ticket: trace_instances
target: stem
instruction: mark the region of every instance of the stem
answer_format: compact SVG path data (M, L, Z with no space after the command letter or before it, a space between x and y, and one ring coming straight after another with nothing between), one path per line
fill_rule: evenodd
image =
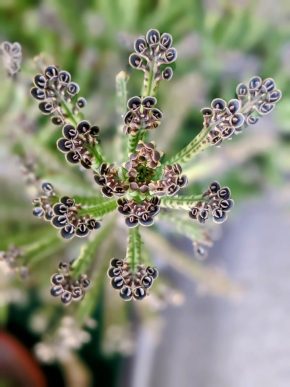
M104 161L104 156L102 155L101 148L99 144L94 145L96 146L89 146L88 149L93 155L95 159L95 161L97 162L93 163L92 168L93 170L98 168Z
M145 131L141 129L140 129L138 133L134 135L131 135L130 133L128 140L128 156L133 153L134 153L139 142L140 141L143 139L144 133Z
M209 247L212 246L212 241L208 234L206 230L200 227L199 223L194 223L191 219L182 217L182 219L177 211L175 212L161 212L158 217L158 222L163 222L167 225L170 225L175 231L181 235L186 237L193 241L201 243Z
M73 197L76 203L81 205L83 208L83 206L92 207L96 206L100 204L107 203L108 201L107 199L101 196L95 195L97 196L92 197L76 196Z
M116 84L117 102L117 106L116 108L118 115L122 115L126 112L127 106L127 83L129 78L128 74L124 71L122 71L117 74L116 79Z
M158 82L156 82L155 77L157 70L157 63L154 61L151 65L149 71L150 72L145 72L144 77L142 92L142 96L144 97L149 96L154 96L157 90Z
M94 238L88 241L87 244L82 247L80 253L79 257L74 261L72 265L73 273L74 277L77 278L82 274L85 274L92 262L95 257L96 250L102 242L106 239L108 235L111 230L112 222L109 222L106 226L101 229Z
M128 142L127 146L128 150L127 149L128 156L134 152L139 141L139 137L137 133L136 135L129 134L128 138Z
M182 165L188 162L192 157L200 152L206 148L210 145L207 141L206 139L210 131L216 124L215 122L215 125L211 126L207 127L209 128L204 127L198 135L185 147L170 159L167 163L169 164L178 163Z
M126 257L130 264L133 271L134 272L137 266L141 261L141 247L142 243L141 236L139 230L139 226L137 226L137 227L129 229L128 240L127 250Z
M64 99L60 97L61 99L61 103L64 110L67 115L68 119L72 121L70 122L75 125L79 124L78 123L78 122L75 117L71 109L67 103Z
M149 71L144 72L144 77L142 91L142 96L143 98L149 96L153 96L156 94L158 83L160 82L155 80L155 75L157 71L157 63L154 61L151 65ZM128 153L129 155L135 152L136 147L139 141L144 140L147 134L145 130L139 130L139 132L135 135L129 135L128 142Z
M204 127L196 137L187 145L167 162L171 164L174 163L178 163L182 165L186 164L186 163L196 155L208 147L211 144L207 141L207 137L210 131L219 124L222 120L218 120L210 125L209 127ZM240 113L246 115L250 113L255 103L260 99L260 95L254 99L248 102L240 109Z
M36 242L22 248L23 252L23 265L27 265L31 266L40 260L45 258L49 255L54 253L56 251L63 245L63 242L55 232L54 234L49 237L47 235L42 239Z
M93 268L94 272L92 279L92 284L81 303L79 305L76 311L76 318L80 325L83 326L88 318L92 316L93 312L96 308L102 289L104 285L104 279L106 279L106 273L108 269L108 265L106 257L111 256L112 243L106 243L106 246L103 247L104 242L108 242L104 237L100 245L97 247L101 248L101 256L98 257L95 267ZM111 230L110 226L107 230Z
M128 92L127 91L127 84L129 77L127 73L122 71L117 74L116 79L116 96L117 94L116 103L116 110L118 118L118 134L115 139L116 154L120 162L127 158L126 149L126 136L122 135L123 133L123 125L124 127L123 118L127 109Z
M196 202L200 201L203 197L202 193L201 195L197 195L176 197L170 197L162 198L161 201L160 206L165 208L189 210L189 208L193 206Z
M113 211L117 208L117 204L116 200L110 200L87 208L83 208L79 210L78 214L82 216L87 215L93 216L98 218L103 216L104 215Z
M142 96L145 97L150 95L151 88L153 75L153 66L151 66L149 72L145 72L144 77L143 85L142 90Z

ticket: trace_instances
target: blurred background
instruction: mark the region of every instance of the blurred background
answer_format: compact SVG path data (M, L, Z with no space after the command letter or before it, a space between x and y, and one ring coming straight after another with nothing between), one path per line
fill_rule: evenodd
M62 158L52 157L55 139L47 134L48 120L40 116L27 92L35 71L33 58L41 53L47 61L70 71L89 103L84 114L103 129L104 143L110 146L119 117L116 111L115 77L122 69L130 73L129 96L139 94L142 75L129 69L128 56L132 49L134 39L152 27L172 34L178 54L173 80L162 84L158 93L159 104L164 114L164 123L153 136L163 150L170 153L182 148L202 127L201 109L215 97L232 98L237 84L255 75L274 78L283 95L273 115L262 118L257 125L246 129L242 135L224 144L218 149L209 149L190 163L186 171L193 183L192 192L198 192L214 179L230 186L236 204L227 223L222 226L207 259L202 262L192 256L192 243L161 223L156 241L149 231L145 239L156 246L155 258L168 280L163 298L155 298L150 308L139 306L137 311L121 301L104 285L97 295L85 330L75 327L73 315L57 303L49 300L49 275L64 255L71 257L79 246L75 244L47 249L45 259L36 254L33 269L37 274L24 282L17 278L11 279L1 266L0 283L0 386L46 386L189 387L288 387L290 380L290 237L289 173L290 169L290 4L287 0L240 1L164 0L0 0L0 41L20 42L23 52L23 67L18 79L11 81L1 69L0 119L0 251L12 245L53 235L54 231L32 219L30 199L20 168L36 160L40 176L52 175L61 188L87 191L89 184L85 178L60 162ZM168 239L173 240L177 262L180 254L189 255L192 261L192 276L164 261L164 255L171 255ZM79 339L69 345L74 351L65 352L64 336L68 332ZM62 337L44 335L62 325ZM120 248L117 242L112 247L119 253Z

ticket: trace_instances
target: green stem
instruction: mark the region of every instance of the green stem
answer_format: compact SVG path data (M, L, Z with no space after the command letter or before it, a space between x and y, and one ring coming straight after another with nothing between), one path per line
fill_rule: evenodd
M143 85L142 90L142 97L153 96L156 94L157 88L159 81L155 81L155 75L157 71L157 65L155 62L150 66L150 70L145 72L144 75ZM128 145L127 147L128 151L128 155L129 155L135 152L138 142L142 140L146 137L147 134L145 130L139 130L139 132L135 135L129 135L128 138Z
M49 236L46 235L44 238L22 248L23 252L23 265L29 265L30 267L36 263L40 260L45 258L49 255L55 253L63 244L63 242L55 232L53 235Z
M69 106L66 101L62 98L61 99L61 104L68 118L71 122L73 125L77 125L78 123L78 122Z
M127 85L129 77L127 73L122 71L117 74L116 79L116 108L118 119L118 132L115 138L115 144L116 154L120 163L127 158L126 150L127 150L126 140L126 136L124 136L123 131L124 122L123 124L123 118L126 113L127 107L128 94L127 89Z
M98 246L100 252L100 246L102 252L96 261L96 265L94 267L94 273L92 279L92 284L87 293L85 297L79 305L76 313L76 317L81 326L84 325L88 317L91 316L96 307L96 303L97 303L104 284L104 279L106 279L106 273L108 269L108 266L106 257L111 256L112 252L112 243L108 243L106 235L108 234L104 235ZM112 222L109 222L107 231L112 231Z
M107 225L99 230L94 238L88 241L81 249L79 257L74 261L72 266L74 278L78 278L81 274L85 274L88 270L96 254L96 250L102 243L106 239L108 235L111 230L112 222L109 222Z
M172 212L168 213L162 212L158 215L158 221L165 222L168 226L168 224L172 226L179 234L185 236L191 240L196 241L208 246L211 246L212 244L211 240L208 238L207 233L198 223L194 223L191 219L182 217L181 218L179 212Z
M198 201L202 200L203 196L202 193L201 195L197 195L176 197L170 197L162 198L161 201L160 206L165 208L189 210L189 208L193 206Z
M150 87L151 87L153 72L153 68L152 66L148 72L147 70L144 74L144 77L142 89L142 96L143 98L149 95Z
M88 149L91 152L95 159L95 162L93 162L92 169L94 170L99 168L99 167L105 160L104 156L103 156L101 148L99 144L94 145L96 146L89 146Z
M144 97L149 96L154 96L157 90L158 83L155 79L155 76L158 69L157 68L157 64L155 61L151 64L149 72L145 72L144 77L142 92L142 96Z
M129 78L127 73L124 71L122 71L117 74L116 79L116 87L117 101L117 105L116 109L119 116L123 115L126 111L127 107L127 98L128 100L127 93L127 83Z
M207 137L210 131L219 124L220 121L217 121L208 127L204 127L196 137L187 145L182 149L167 162L171 164L174 163L178 163L182 165L186 164L189 161L196 155L211 145L207 140ZM241 108L240 112L245 115L251 112L253 107L260 97L258 97L250 101L249 101Z
M144 136L144 130L140 129L136 135L131 135L131 133L128 137L128 156L135 152L137 146L140 140L141 142Z
M104 279L106 279L106 272L108 268L105 263L106 259L102 258L99 263L98 272L97 276L93 280L93 282L89 288L84 298L78 306L75 317L80 325L81 326L85 325L86 322L89 317L92 316L93 312L97 307L99 299L100 294L104 283Z
M169 160L166 162L169 164L178 163L182 165L186 164L190 159L197 154L208 147L211 144L207 141L207 137L210 131L213 127L213 126L207 127L209 128L204 127L198 135L187 145L180 151Z
M142 243L141 236L139 230L139 226L137 226L137 227L129 229L128 240L127 250L126 257L130 264L133 271L134 272L137 266L141 261L141 249Z
M81 205L82 207L84 206L91 207L103 204L108 202L108 199L105 198L99 195L99 197L96 193L96 195L92 197L80 196L73 196L74 199L76 203Z
M82 216L87 215L89 215L98 218L103 216L104 215L113 211L117 208L117 204L116 200L107 200L106 202L100 203L96 205L88 207L89 208L83 208L79 210L78 214Z

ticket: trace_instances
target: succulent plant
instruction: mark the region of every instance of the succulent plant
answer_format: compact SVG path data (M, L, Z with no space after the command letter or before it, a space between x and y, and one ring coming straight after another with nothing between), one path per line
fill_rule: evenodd
M58 149L65 154L67 162L79 164L93 174L96 182L100 187L103 198L98 195L83 199L91 201L89 206L70 197L61 197L59 202L52 205L53 200L48 200L40 207L35 207L34 212L38 217L44 213L54 226L61 229L61 236L67 240L75 236L86 237L90 230L98 229L102 223L94 217L100 217L117 209L125 218L125 222L129 229L128 247L124 265L130 268L129 284L151 277L140 269L144 263L142 256L142 239L139 228L152 226L159 212L177 208L181 213L188 210L190 219L203 223L211 216L216 223L223 223L233 205L229 188L220 186L219 182L213 182L207 191L202 194L187 196L180 195L180 190L188 185L188 179L182 172L182 167L201 151L212 145L218 146L224 141L241 132L244 128L257 122L260 116L270 113L281 98L281 94L271 77L263 80L259 76L252 77L248 83L242 83L237 86L237 98L227 102L220 98L213 99L210 107L201 109L204 120L202 130L186 147L174 155L170 156L160 151L155 143L148 140L152 130L161 130L162 112L156 108L157 102L156 94L161 80L170 80L173 76L173 70L170 66L177 59L177 51L172 46L173 40L170 34L151 29L147 34L136 39L134 46L135 52L129 56L129 62L132 67L144 71L144 80L141 96L135 96L129 99L127 105L128 110L124 117L124 134L127 138L127 153L121 156L126 160L123 164L107 162L106 156L102 152L99 139L100 128L79 117L79 108L84 105L84 99L77 98L80 88L71 78L70 74L52 65L45 68L42 73L35 76L31 94L36 100L40 100L39 107L43 113L51 115L53 123L62 126L62 135L57 142ZM126 300L144 298L153 281L149 281L147 287L140 287L142 293L137 296L136 289L132 291L128 286L124 289L128 270L115 269L112 279L112 286L120 290L120 296ZM141 272L145 278L139 278Z
M197 135L183 148L175 154L170 154L150 138L152 132L166 130L162 126L163 112L158 108L157 94L161 81L170 81L175 73L172 64L177 60L177 51L172 46L173 40L170 34L151 29L147 34L136 39L133 52L129 57L129 63L134 69L141 70L144 76L140 95L127 99L127 74L120 72L117 77L117 87L122 134L118 130L119 144L118 152L102 146L102 131L99 124L88 121L81 111L88 104L83 97L79 97L80 86L72 80L71 74L55 65L45 65L40 61L39 72L34 76L31 94L38 103L40 111L50 118L55 128L53 135L53 148L58 150L57 164L62 166L61 171L68 181L72 168L77 169L78 176L86 174L86 184L82 190L83 177L78 180L78 187L83 194L62 190L43 173L38 176L36 163L31 166L22 159L28 185L34 189L32 214L52 226L41 242L36 240L34 245L19 248L20 253L14 254L14 249L0 254L3 261L19 259L21 268L36 260L42 259L52 245L62 246L63 241L57 235L67 240L83 238L81 252L70 263L61 262L57 272L51 276L51 295L58 298L67 305L74 301L83 301L76 311L81 326L94 308L94 300L100 289L99 283L108 276L112 286L124 301L143 300L149 295L152 285L158 287L158 270L152 263L153 258L148 252L148 240L158 238L156 220L173 224L180 233L192 239L198 253L204 255L204 247L213 244L207 227L209 217L216 223L223 223L234 205L230 189L216 181L211 182L205 192L186 193L192 182L186 173L186 166L201 152L213 146L220 147L224 141L229 140L273 110L281 95L273 79L254 76L248 82L238 84L236 91L236 97L227 102L220 98L215 98L208 107L202 108L203 126ZM102 247L109 235L118 239L113 230L119 218L118 231L126 224L127 240L125 256L112 258ZM5 43L1 51L20 64L18 45ZM45 163L39 154L37 159L38 163ZM153 231L148 232L148 227L153 227ZM53 227L59 230L58 235Z

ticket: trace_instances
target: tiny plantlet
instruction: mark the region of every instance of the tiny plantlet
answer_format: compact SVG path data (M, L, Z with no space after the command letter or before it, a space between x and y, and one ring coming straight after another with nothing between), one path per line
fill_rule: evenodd
M51 276L51 295L59 298L65 305L83 300L93 281L89 276L90 267L94 264L99 241L107 237L111 227L107 219L118 217L126 228L127 236L126 256L107 258L107 278L123 300L141 300L147 297L158 281L158 269L152 262L142 238L143 229L154 226L158 218L175 223L185 236L191 237L199 253L204 254L202 243L191 233L192 227L202 233L209 222L224 223L234 205L230 189L216 181L209 182L204 191L188 195L184 193L191 183L184 171L187 164L208 147L222 147L222 143L241 133L249 126L256 124L260 117L272 112L281 95L273 79L254 76L246 83L240 83L236 89L236 97L228 101L216 97L208 107L202 108L203 126L197 135L182 149L171 155L150 137L153 132L165 130L162 126L163 114L157 99L159 86L166 87L165 81L170 81L174 75L172 65L177 59L177 52L173 45L172 36L168 33L161 33L155 29L150 29L147 34L136 39L134 45L134 52L128 57L131 68L143 72L144 76L139 95L130 97L126 102L126 108L119 111L122 118L121 150L114 161L111 154L106 154L102 144L102 129L95 123L89 122L81 111L87 103L84 97L80 96L80 87L71 77L70 73L54 65L44 66L34 78L31 95L37 101L41 113L48 116L58 132L58 138L55 145L62 156L63 163L81 170L94 180L95 195L77 196L67 192L58 192L51 183L43 180L39 187L39 194L33 201L33 214L41 220L50 223L63 239L83 238L83 247L79 256L71 263L61 262L57 272ZM14 73L19 63L19 46L6 44L2 48L8 68L10 61L14 63L9 73ZM123 72L116 78L123 105L126 94L127 75ZM2 254L2 260L19 253L16 249Z

